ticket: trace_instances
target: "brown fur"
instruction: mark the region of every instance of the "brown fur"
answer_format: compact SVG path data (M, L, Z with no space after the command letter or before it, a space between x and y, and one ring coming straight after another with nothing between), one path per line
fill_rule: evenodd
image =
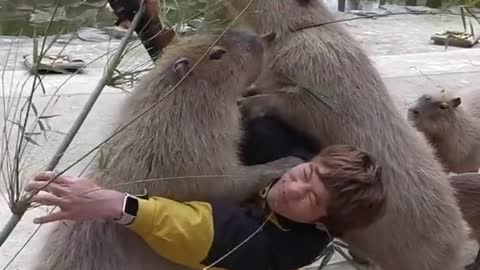
M471 172L477 172L480 167L480 121L478 103L480 95L474 91L472 94L461 97L446 91L440 91L429 95L422 95L416 101L408 110L408 118L415 128L424 133L427 139L434 147L441 162L448 171L456 173Z
M257 189L258 174L265 185L265 178L279 177L283 172L270 170L254 173L260 168L271 168L266 165L261 165L247 169L240 166L236 156L238 140L241 134L238 109L235 102L242 90L255 79L261 67L263 51L262 45L254 35L236 32L230 32L224 36L177 89L168 97L114 138L104 149L111 162L108 167L98 164L95 172L102 175L98 179L102 185L124 183L135 180L175 176L216 175L233 175L239 177L212 178L208 179L194 178L151 182L140 185L127 185L116 188L133 193L141 193L145 187L150 195L163 196L179 200L224 199L231 201L238 201ZM169 262L153 252L140 238L128 229L106 221L89 221L85 222L69 222L67 227L61 224L48 236L35 269L42 270L122 270L187 269L182 266ZM196 37L183 44L174 44L163 53L155 70L146 75L122 107L119 122L121 126L168 92L208 48L214 42L215 36ZM222 58L219 60L210 59L211 55Z
M456 192L456 197L462 212L464 218L471 230L470 237L476 240L480 244L480 173L464 173L450 176L449 179ZM467 269L472 270L476 270L480 269L480 251L479 249L475 261L471 264L467 266Z
M307 26L335 20L321 0L312 0L306 5L299 4L298 0L255 0L245 14L245 21L259 33L275 32L277 36L271 43L267 52L269 59L264 73L256 83L258 95L245 98L239 104L249 117L267 114L273 114L302 132L310 134L322 145L347 144L366 150L376 156L382 167L388 199L386 215L368 228L346 233L344 239L353 248L359 250L377 263L385 270L462 270L461 252L466 236L463 229L461 213L446 175L425 138L410 125L394 104L378 73L365 53L342 26L334 23L297 31L292 30ZM236 11L243 9L250 0L224 0ZM314 98L305 89L324 94L328 107Z

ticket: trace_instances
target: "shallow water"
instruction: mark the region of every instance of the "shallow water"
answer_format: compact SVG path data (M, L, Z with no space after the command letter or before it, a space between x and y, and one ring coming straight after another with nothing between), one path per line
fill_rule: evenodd
M55 14L54 19L49 31L48 35L60 33L58 32L69 33L74 32L82 27L86 27L101 28L105 26L112 26L116 19L115 15L107 8L108 0L0 0L0 35L16 36L21 35L32 37L35 29L39 35L44 35L49 24L53 14ZM163 0L162 5L163 23L170 26L176 25L179 22L184 21L198 26L198 21L195 19L203 16L206 12L215 10L214 6L218 4L218 0ZM379 4L377 0L347 0L347 10L352 7L351 3L358 2L358 6L355 8L368 10ZM331 10L336 10L338 0L322 0ZM387 3L401 2L405 0L387 0ZM417 0L420 6L425 0Z
M112 25L116 18L107 7L107 0L0 0L0 35L22 35L31 37L36 30L40 36L44 34L49 24L53 14L55 14L49 34L63 32L65 33L72 32L83 26L95 27L95 28Z

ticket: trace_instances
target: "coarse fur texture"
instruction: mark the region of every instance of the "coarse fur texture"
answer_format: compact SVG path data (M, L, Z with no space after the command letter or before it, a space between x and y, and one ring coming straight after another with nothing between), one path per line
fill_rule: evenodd
M104 156L109 162L99 161L93 173L101 185L125 183L137 180L176 176L231 175L240 177L206 178L191 178L149 182L141 184L119 186L115 189L137 194L147 190L149 195L161 196L179 200L199 200L222 199L236 202L251 195L246 190L256 191L255 166L242 168L237 156L238 141L241 137L240 116L236 101L241 92L256 79L262 65L263 47L256 35L236 31L227 33L212 49L207 50L217 37L213 35L195 37L187 41L171 45L163 54L156 68L144 77L133 93L122 106L118 122L123 126L145 109L157 102L178 82L204 53L208 52L203 60L169 96L115 137L104 148ZM190 269L169 261L155 253L133 232L110 221L88 221L59 224L47 238L34 270L127 270ZM261 170L260 176L268 176L270 181L287 171ZM267 164L256 168L268 168Z
M463 173L450 176L449 181L454 188L456 193L456 197L464 218L470 229L470 237L476 240L480 245L480 173ZM480 270L480 248L473 263L467 265L466 270Z
M339 24L334 23L308 28L307 26L335 20L320 0L264 0L253 2L245 14L245 21L258 33L276 33L267 50L268 64L256 85L259 94L242 99L240 105L246 116L252 118L271 114L278 117L302 133L311 134L321 145L348 144L365 150L376 156L382 167L388 200L386 214L377 222L365 229L347 232L343 238L352 248L360 251L386 270L462 270L461 251L466 239L461 213L446 175L426 139L408 123L394 103L378 73L365 53L347 31ZM246 0L224 0L233 13L241 10L252 1ZM312 97L312 92L323 93L328 106Z
M477 172L480 167L480 110L477 105L480 100L480 94L476 91L462 96L456 95L449 91L442 90L437 92L420 96L408 110L408 118L412 125L426 136L427 140L431 143L436 151L438 157L447 171L456 173L473 172Z

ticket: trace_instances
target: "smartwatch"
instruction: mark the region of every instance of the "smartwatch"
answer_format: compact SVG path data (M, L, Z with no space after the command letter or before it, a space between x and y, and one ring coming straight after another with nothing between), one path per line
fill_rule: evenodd
M125 226L131 224L135 219L137 215L139 204L138 198L127 193L125 193L125 195L122 208L122 214L120 218L119 219L115 219L115 222L121 225Z

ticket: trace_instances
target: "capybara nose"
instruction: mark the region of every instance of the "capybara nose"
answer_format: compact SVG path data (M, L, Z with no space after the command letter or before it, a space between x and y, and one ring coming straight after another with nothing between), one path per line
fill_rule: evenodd
M245 101L245 98L238 98L236 101L237 106L240 106L242 103L244 99Z

